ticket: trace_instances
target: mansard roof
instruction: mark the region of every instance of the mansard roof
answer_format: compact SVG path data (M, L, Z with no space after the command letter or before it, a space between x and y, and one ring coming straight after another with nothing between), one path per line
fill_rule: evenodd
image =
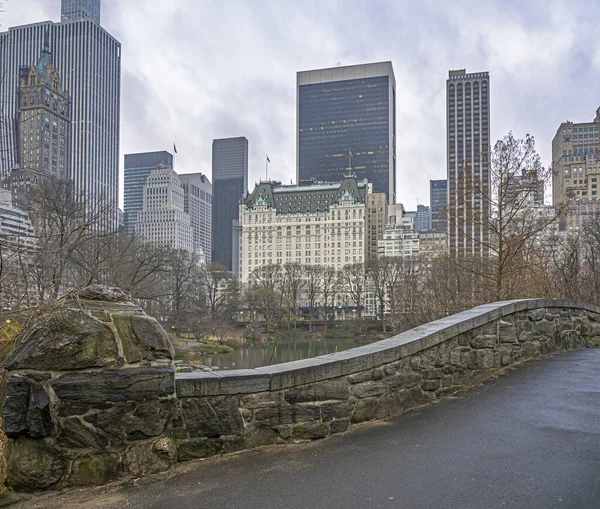
M341 182L324 182L304 183L300 185L283 186L280 182L264 181L257 184L254 190L240 201L250 209L260 206L265 206L269 208L275 208L277 214L290 214L324 212L328 211L330 206L344 202L357 203L365 203L368 183L366 179L361 181L352 176L348 176Z

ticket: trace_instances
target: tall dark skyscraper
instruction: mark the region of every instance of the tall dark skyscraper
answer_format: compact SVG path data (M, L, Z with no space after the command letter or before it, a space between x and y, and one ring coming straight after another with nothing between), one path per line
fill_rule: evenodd
M396 124L395 119L396 85L391 61L368 64L297 72L297 181L313 179L324 181L342 181L350 163L353 171L359 179L367 178L373 185L373 193L385 192L389 203L395 203L396 181Z
M61 79L62 86L69 92L70 108L70 131L69 136L71 148L67 163L68 176L80 190L85 191L90 199L108 201L114 210L114 216L106 220L116 227L118 192L121 60L121 44L89 17L73 18L57 23L49 21L11 28L6 32L0 33L0 126L0 178L6 178L18 164L19 140L24 136L17 121L18 109L17 98L19 79L23 67L29 67L40 59L46 34L53 65ZM96 0L89 5L100 4Z
M438 232L447 232L447 214L446 210L447 200L447 180L430 180L430 199L431 221L431 229Z
M153 152L130 154L126 154L124 158L124 199L125 229L128 234L134 233L138 212L143 209L143 192L147 179L152 171L158 169L173 169L173 155L166 151Z
M466 73L466 69L450 71L446 86L447 98L447 171L448 193L448 234L450 254L463 255L489 256L489 229L485 227L489 223L490 205L485 198L490 193L490 107L489 72Z
M248 141L245 137L213 139L212 152L213 204L212 209L212 261L221 264L231 271L233 266L234 223L239 217L239 201L248 191Z
M101 0L61 0L61 18L63 21L70 20L75 20L90 19L99 25L100 24L101 6Z

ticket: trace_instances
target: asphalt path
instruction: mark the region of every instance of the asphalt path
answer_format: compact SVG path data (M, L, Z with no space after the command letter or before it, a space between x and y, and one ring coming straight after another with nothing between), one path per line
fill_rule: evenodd
M313 508L342 509L356 508L459 509L517 508L534 509L600 509L600 348L565 353L524 365L461 395L398 417L361 427L348 433L312 443L271 447L230 456L178 465L168 472L132 484L83 490L44 497L19 505L24 508L173 509L298 509Z

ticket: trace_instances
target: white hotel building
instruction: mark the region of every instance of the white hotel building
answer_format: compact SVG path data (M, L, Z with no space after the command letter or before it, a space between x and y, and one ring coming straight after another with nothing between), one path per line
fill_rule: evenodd
M240 242L239 249L239 276L242 283L247 283L253 270L264 265L294 262L304 265L317 265L341 269L346 265L354 263L364 263L367 243L367 197L371 192L371 185L365 180L359 181L354 177L347 177L341 182L318 182L305 185L282 185L278 182L260 182L252 192L240 200L239 213Z

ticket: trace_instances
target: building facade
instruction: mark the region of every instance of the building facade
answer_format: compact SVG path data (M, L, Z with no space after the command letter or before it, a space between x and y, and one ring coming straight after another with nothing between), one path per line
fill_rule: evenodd
M349 168L361 179L368 179L375 193L386 192L388 203L395 203L396 181L396 84L391 62L376 63L297 72L297 111L296 115L297 157L297 183L313 179L318 181L339 182L347 175Z
M387 222L388 212L388 208L387 197L385 193L369 193L367 199L367 244L366 259L376 259L378 255L378 243L383 237Z
M447 204L447 180L430 180L430 198L431 220L431 229L437 232L447 232L447 212L446 208Z
M330 183L319 182L306 185L282 185L278 182L260 182L250 194L240 201L240 259L239 276L242 283L247 283L253 270L271 264L299 263L303 265L316 265L341 269L346 265L354 263L364 263L366 256L369 183L365 180L360 181L353 177L347 177L342 182Z
M46 40L40 57L36 65L31 65L29 69L23 68L20 78L18 100L18 168L12 170L9 177L15 203L21 207L27 208L27 191L32 183L42 183L44 178L52 178L67 179L68 173L69 148L68 139L70 129L69 100L68 94L63 87L58 73L52 64L52 57Z
M143 209L138 212L135 227L136 234L151 243L166 245L176 249L192 252L194 248L193 230L190 221L190 217L184 210L184 192L183 187L176 173L170 169L157 169L152 171L146 180L143 190Z
M135 230L135 225L138 213L143 210L144 196L144 188L147 179L153 170L160 169L173 169L173 155L166 151L153 152L130 154L124 155L124 222L125 232L131 235Z
M87 18L78 21L66 20L56 24L49 21L10 28L0 34L0 96L0 178L7 179L13 169L18 167L20 148L19 141L23 136L18 123L18 87L22 67L29 67L40 59L46 37L55 68L62 81L62 86L69 92L71 124L68 135L71 149L66 161L67 175L79 190L85 192L90 200L109 202L111 212L107 218L107 227L116 226L118 189L120 110L121 44L93 20Z
M418 250L420 259L430 259L445 255L447 252L447 238L445 232L427 231L425 232L418 232L419 246Z
M239 200L248 193L248 141L245 137L213 139L212 152L213 204L212 211L212 261L221 264L231 271L233 267L233 245L238 242L234 237L234 221L239 220Z
M10 190L4 189L0 189L0 257L5 249L16 248L22 246L27 246L31 247L35 245L34 229L27 212L13 205L12 198Z
M410 216L414 218L414 231L419 232L429 231L431 228L431 215L429 206L421 205L417 205L417 211L406 211L404 215Z
M446 85L447 103L447 174L448 196L448 232L449 250L451 255L489 257L489 238L490 204L484 197L489 196L490 188L490 78L488 72L467 73L465 69L450 71Z
M581 230L587 218L600 212L600 205L598 191L598 185L600 181L600 167L599 163L600 149L599 141L600 109L598 107L594 121L581 123L565 122L560 125L552 142L553 192L553 205L556 210L560 210L566 207L566 214L560 224L561 230L574 235Z
M64 21L75 21L85 19L90 19L95 23L99 25L100 24L101 10L101 0L61 0L61 19Z
M212 248L212 186L208 178L203 173L179 174L178 175L183 187L184 195L184 211L189 214L194 238L194 249L197 251L201 250L204 260L210 263Z

